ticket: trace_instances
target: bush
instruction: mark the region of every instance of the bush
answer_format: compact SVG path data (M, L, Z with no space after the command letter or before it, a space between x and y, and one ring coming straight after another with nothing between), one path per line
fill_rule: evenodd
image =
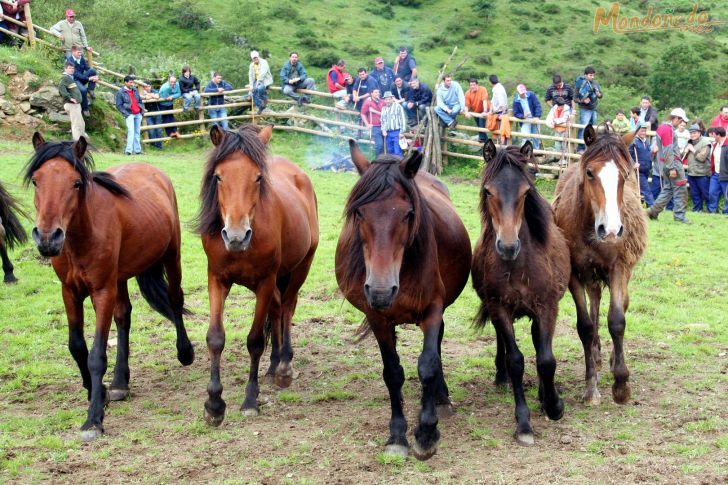
M549 15L555 15L560 13L560 8L558 5L554 4L545 4L541 9L542 12Z
M313 52L307 55L307 65L322 68L328 68L332 65L337 62L340 57L337 53L330 49L326 49Z
M272 7L270 7L270 18L274 18L278 20L295 21L300 18L298 10L292 5L284 3L274 3Z
M681 50L679 57L668 49L654 66L648 84L656 105L661 109L665 109L680 106L692 111L701 111L711 100L711 90L712 86L710 72L704 67L698 64L685 68L684 59L699 59L696 53L691 47L686 47Z
M185 29L200 31L208 30L214 26L212 19L199 9L197 7L192 1L186 0L174 9L174 14L171 19L171 23Z

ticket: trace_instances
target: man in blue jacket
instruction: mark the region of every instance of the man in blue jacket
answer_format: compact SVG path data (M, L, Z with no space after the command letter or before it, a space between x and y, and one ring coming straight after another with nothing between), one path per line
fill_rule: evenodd
M77 81L77 85L82 95L82 101L81 106L83 116L89 116L89 97L93 100L95 97L95 91L96 83L99 78L95 69L91 68L83 56L81 47L74 45L71 49L71 53L66 58L67 61L73 63L75 68L74 75L74 79Z
M639 171L639 183L640 191L645 201L647 208L650 208L654 202L654 197L648 182L648 178L652 172L652 146L646 135L647 129L647 123L641 122L637 134L628 150Z
M524 134L539 134L539 124L528 122L528 120L539 119L542 114L542 108L537 96L533 92L528 90L524 84L517 85L517 92L513 102L513 116L522 120L520 132ZM540 149L540 139L531 139L534 149ZM522 137L522 145L529 139Z
M218 72L214 72L212 79L205 88L205 93L218 93L219 95L209 97L208 106L221 106L225 104L223 92L232 90L233 86L228 82L222 79L222 75ZM210 108L208 112L211 119L215 119L222 118L219 122L214 123L226 130L228 129L227 113L227 109L223 107L218 108Z
M418 126L419 122L426 119L427 115L427 109L432 103L433 94L431 90L425 83L421 83L417 78L412 78L409 83L410 89L408 90L404 107L407 115L410 127Z
M296 101L299 106L310 102L310 98L304 95L302 96L295 93L299 89L315 90L315 83L313 79L307 76L307 72L303 64L299 61L297 52L294 51L289 54L289 60L283 66L280 72L282 84L282 90L283 94L290 97Z

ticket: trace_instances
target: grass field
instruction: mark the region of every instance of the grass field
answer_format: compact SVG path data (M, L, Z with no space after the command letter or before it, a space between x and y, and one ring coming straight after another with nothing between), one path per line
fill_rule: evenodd
M30 244L11 253L19 283L0 289L0 482L85 482L384 483L507 483L545 481L560 483L716 483L728 480L728 416L725 409L728 382L728 300L726 291L728 219L718 215L692 214L693 226L674 224L668 212L649 224L650 242L632 280L625 344L633 391L630 403L621 407L610 401L611 376L607 369L599 375L603 404L587 408L579 401L583 387L583 355L576 331L573 304L569 296L563 299L553 348L558 362L556 378L567 406L563 420L552 423L538 412L535 360L527 321L518 322L516 331L527 362L525 379L537 444L534 448L519 448L511 437L514 427L512 394L493 388L495 344L491 327L475 334L470 325L479 302L469 286L447 312L443 364L457 413L440 423L441 447L431 461L393 460L381 454L387 434L389 404L375 341L353 342L353 333L362 318L338 293L332 267L344 200L356 175L310 172L319 198L321 242L294 319L294 365L301 374L287 390L261 386L261 416L245 419L240 412L249 359L244 345L253 309L252 294L240 287L233 290L226 306L227 345L223 357L222 381L229 412L221 428L207 428L202 418L209 368L205 338L209 312L206 285L206 260L198 238L187 229L183 239L183 284L188 305L195 313L185 321L197 351L195 364L183 369L175 359L173 326L149 309L132 283L131 396L128 401L111 403L106 412L106 436L91 444L80 443L78 429L85 419L86 403L78 371L67 349L66 318L55 273ZM153 153L142 158L169 173L176 187L182 221L190 221L196 212L201 168L207 150L184 153ZM410 433L414 429L419 398L416 361L421 345L420 331L410 325L401 329L399 347L406 376L404 391ZM30 154L29 143L1 142L0 178L32 210L32 192L21 188L19 172ZM474 243L479 232L477 183L456 177L445 179ZM298 161L322 159L324 152L306 137L274 135L272 151ZM129 160L117 154L96 153L99 169ZM602 325L603 361L608 363L609 335ZM87 300L87 321L94 313ZM540 187L550 195L552 184ZM108 362L116 356L112 345Z

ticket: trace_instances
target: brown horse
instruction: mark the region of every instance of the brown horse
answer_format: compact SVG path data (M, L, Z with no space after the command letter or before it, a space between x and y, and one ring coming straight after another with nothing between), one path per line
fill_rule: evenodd
M69 327L69 349L79 368L89 398L88 417L82 428L82 440L92 440L103 434L104 406L108 399L121 400L129 395L129 334L132 308L126 281L135 276L142 295L154 309L174 323L177 331L177 356L182 365L192 364L194 352L183 325L183 293L181 287L180 245L181 237L175 193L168 176L147 164L123 164L102 172L93 172L93 160L87 152L87 142L83 136L76 142L46 142L37 131L32 138L35 151L26 168L25 182L35 187L36 224L31 234L41 255L51 258L52 265L60 281ZM117 325L118 348L113 380L108 393L102 381L107 367L107 343L112 317ZM83 300L91 296L96 315L94 340L90 354L84 338Z
M447 188L432 175L418 171L422 160L422 154L416 151L405 160L392 156L379 156L371 165L353 141L349 140L352 159L361 176L349 195L345 209L346 220L336 249L336 275L339 286L348 300L367 317L365 323L374 334L379 344L384 368L383 377L389 391L391 406L390 435L385 448L386 453L407 456L409 446L406 437L407 424L403 412L402 388L404 375L396 349L395 325L416 322L424 333L424 346L418 362L418 371L422 387L421 410L413 450L418 459L427 459L435 453L439 439L437 406L450 407L449 393L443 375L441 359L441 343L444 331L443 312L459 295L467 282L471 259L471 248L468 235L449 198Z
M2 267L4 275L4 283L9 284L16 283L17 279L13 273L14 268L7 254L8 249L12 250L16 244L21 244L27 242L27 234L17 216L20 215L27 218L27 216L16 201L0 183L0 257L2 260Z
M624 358L623 340L626 323L625 316L629 304L628 285L633 270L645 249L647 241L646 226L631 160L627 148L634 136L633 132L622 137L610 132L597 135L593 127L589 124L584 131L586 149L579 163L569 167L558 181L553 205L557 223L564 233L570 248L572 269L569 287L576 306L578 332L584 348L586 372L585 404L598 404L600 400L597 371L601 364L601 347L598 333L600 300L603 286L609 286L610 301L607 319L613 345L610 364L615 380L612 389L614 402L626 403L630 397L629 374ZM590 300L590 310L586 307L585 288Z
M472 270L473 285L481 300L481 306L475 323L482 327L490 319L495 327L497 339L496 370L496 385L506 385L508 375L511 381L516 405L515 414L517 425L515 436L520 444L533 445L534 438L523 388L524 358L516 342L513 324L514 319L526 316L532 320L531 333L537 356L537 369L539 377L539 397L542 408L551 419L558 420L563 416L564 405L554 384L556 361L552 352L552 342L558 310L558 305L566 290L570 273L569 252L564 236L556 225L550 205L538 192L527 170L527 165L532 157L532 145L528 141L520 150L514 147L498 150L489 139L484 146L483 152L486 165L483 176L480 208L482 224L482 233L474 251Z
M228 131L213 125L210 131L211 141L215 146L205 166L201 192L202 205L196 223L208 260L208 288L210 303L210 322L207 339L211 362L211 380L208 386L209 399L205 403L205 420L216 427L223 421L226 405L222 397L220 362L225 343L223 312L225 300L233 284L244 285L256 294L256 302L253 323L247 338L247 346L251 359L249 378L242 410L245 415L257 415L259 411L257 400L259 392L258 371L269 328L274 333L270 367L266 375L283 387L290 385L293 374L291 363L293 355L290 336L291 322L297 303L298 293L308 274L319 240L317 201L310 179L298 166L281 157L268 157L267 144L272 134L272 125L261 128L248 124L237 131Z

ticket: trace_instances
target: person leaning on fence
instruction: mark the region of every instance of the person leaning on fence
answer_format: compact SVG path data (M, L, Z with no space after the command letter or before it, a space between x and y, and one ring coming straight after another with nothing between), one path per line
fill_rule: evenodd
M513 104L513 117L523 120L520 127L521 134L540 134L539 124L532 122L540 119L542 112L542 107L537 97L533 91L528 90L524 84L517 85L517 93L514 97ZM522 137L521 145L525 144L530 139L534 149L540 149L540 139Z
M310 103L310 98L306 95L299 95L295 92L300 89L314 90L316 89L314 80L308 76L305 67L298 59L298 53L294 51L289 54L289 60L283 66L280 72L280 76L282 84L282 90L283 94L290 97L296 101L299 106L305 103Z
M30 0L8 0L8 3L2 3L2 14L6 16L14 19L20 22L25 22L25 13L24 6L30 3ZM0 27L23 36L27 31L27 29L21 28L15 23L7 21L3 18L0 18ZM4 32L0 32L0 43L6 43L11 44L20 45L23 43L12 36L8 36Z
M170 75L167 82L162 85L159 90L159 94L160 100L159 105L162 111L173 110L173 105L175 100L181 97L181 91L177 79L174 75ZM176 123L176 120L173 113L162 114L162 124ZM176 138L180 137L176 126L171 126L169 127L165 127L165 131L168 136Z
M555 98L559 97L563 99L566 105L570 106L572 113L575 109L574 98L574 91L572 87L563 81L560 75L557 74L552 77L553 84L547 89L544 100L549 107L553 107L555 103Z
M346 65L345 60L341 59L328 70L326 77L327 85L329 93L333 95L334 99L338 100L336 106L341 109L345 109L350 97L347 88L346 77L348 74L345 69Z
M586 125L588 124L597 125L597 107L599 99L603 96L600 86L595 80L595 68L588 66L584 69L584 74L577 77L575 84L576 100L579 107L579 124ZM583 139L583 128L579 128L576 138ZM584 145L580 144L577 150L579 153L585 149Z
M435 112L445 126L452 129L457 125L457 117L460 112L465 106L465 100L463 90L459 83L453 80L451 73L444 76L443 81L437 89L437 95Z
M96 70L91 68L83 56L82 49L78 46L73 46L71 50L71 55L66 57L66 61L73 62L75 67L74 77L82 94L82 111L84 116L89 116L89 99L93 100L95 96L96 81L100 80Z
M385 105L382 109L381 114L381 131L385 141L386 151L387 154L402 156L403 153L400 144L400 140L407 125L404 110L400 104L396 103L394 96L390 91L384 92L384 99Z
M554 136L558 138L554 144L554 149L558 152L560 157L559 164L566 165L567 161L565 157L565 152L566 144L565 140L568 136L568 125L573 114L571 107L564 98L558 96L552 99L553 104L546 118L546 125L554 130Z
M124 86L116 93L115 104L117 109L125 119L127 128L127 141L125 151L125 155L136 155L141 154L140 131L142 118L144 111L144 106L140 95L134 85L135 77L130 75L124 76Z
M195 111L199 110L200 102L200 82L198 78L192 74L190 66L186 65L182 69L182 75L178 79L180 90L183 100L183 111L187 111L192 102Z
M477 79L471 78L469 81L469 89L464 93L465 104L463 112L467 118L471 118L473 113L480 115L489 111L489 98L487 89L479 84ZM480 128L485 128L486 118L477 115L474 119L475 125ZM479 141L483 143L488 140L486 132L478 132Z
M160 111L159 103L157 102L160 98L159 97L158 90L154 89L148 81L143 84L143 89L140 93L140 96L144 104L144 108L148 115L144 118L148 127L161 124L161 115L150 115L148 114ZM162 138L162 130L159 128L153 128L147 131L149 138L154 139ZM151 142L152 147L161 150L163 147L162 141Z
M362 108L360 114L362 122L370 130L370 138L374 143L375 157L384 152L384 144L381 126L381 115L384 103L380 97L380 93L378 88L374 88L370 97L363 102Z
M258 51L253 50L250 54L251 60L249 67L248 77L249 87L249 92L257 109L257 114L260 115L266 107L268 99L267 94L267 89L273 83L273 79L268 62L261 58Z
M646 135L648 125L642 121L632 144L628 147L628 151L638 170L640 192L648 209L653 206L655 200L652 192L649 187L648 180L652 170L652 146Z
M412 78L409 83L410 88L407 93L407 96L404 108L408 119L409 126L412 127L419 125L420 121L425 121L427 118L427 108L431 105L433 96L431 89L425 83L421 82L416 78Z
M52 33L59 36L66 55L70 54L71 50L74 45L80 46L90 52L94 51L88 43L84 27L80 22L75 20L75 13L71 8L65 11L66 19L58 22L49 29Z
M205 88L205 93L218 93L218 95L208 97L208 106L223 106L225 103L223 92L232 90L233 86L228 82L222 79L222 75L218 72L214 72L212 79ZM227 109L224 107L219 107L217 108L210 108L208 112L211 119L219 119L221 120L214 123L226 130L228 129L229 125L227 118Z
M728 139L726 136L726 130L720 126L711 127L709 131L714 141L711 147L711 176L709 188L709 194L708 213L718 213L720 200L722 196L724 200L723 215L728 214Z
M83 118L81 106L82 99L82 95L77 82L74 78L74 73L75 67L74 63L66 61L64 71L59 82L58 89L64 103L64 110L68 113L71 123L72 137L75 142L82 136L89 138L85 131L85 122Z
M711 139L703 136L700 128L697 124L693 124L689 128L690 139L684 150L684 157L687 161L687 172L690 194L693 204L692 212L702 212L704 206L707 208L709 201L709 191L711 171L710 159L711 145Z

